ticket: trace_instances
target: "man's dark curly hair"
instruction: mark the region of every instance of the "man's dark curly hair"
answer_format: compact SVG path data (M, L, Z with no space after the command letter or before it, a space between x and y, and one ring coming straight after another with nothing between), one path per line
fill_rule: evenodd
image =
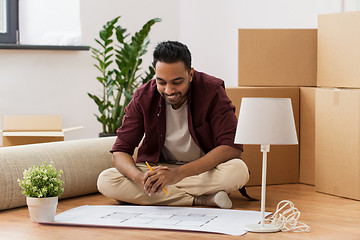
M187 70L190 71L191 69L191 54L187 46L179 42L175 41L166 41L159 43L156 47L153 53L153 67L155 68L156 64L158 61L166 63L172 63L179 62L179 61L183 62Z

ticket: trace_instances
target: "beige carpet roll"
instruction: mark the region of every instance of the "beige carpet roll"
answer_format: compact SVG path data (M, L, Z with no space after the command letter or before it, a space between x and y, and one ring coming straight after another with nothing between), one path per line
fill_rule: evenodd
M53 165L59 172L60 168L64 172L61 177L64 182L64 192L60 199L83 195L97 192L97 179L99 174L105 169L112 167L110 150L115 141L115 137L100 138L76 140L18 146L0 148L0 210L23 206L26 205L26 198L22 193L16 179L23 178L23 171L33 165L40 165L45 161L49 163L53 161Z

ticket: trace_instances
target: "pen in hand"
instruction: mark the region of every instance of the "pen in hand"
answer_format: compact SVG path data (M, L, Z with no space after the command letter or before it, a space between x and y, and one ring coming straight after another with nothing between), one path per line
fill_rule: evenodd
M149 165L147 161L145 162L148 167L150 171L154 171L153 170L150 165ZM168 194L167 190L164 188L163 189L166 194Z

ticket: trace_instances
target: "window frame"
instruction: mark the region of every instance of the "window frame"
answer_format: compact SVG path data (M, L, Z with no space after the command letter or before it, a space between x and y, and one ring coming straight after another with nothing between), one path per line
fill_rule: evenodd
M5 14L6 12L6 32L0 32L0 43L5 43L10 44L8 43L16 44L18 40L17 34L18 30L18 0L3 0L5 1L6 9Z

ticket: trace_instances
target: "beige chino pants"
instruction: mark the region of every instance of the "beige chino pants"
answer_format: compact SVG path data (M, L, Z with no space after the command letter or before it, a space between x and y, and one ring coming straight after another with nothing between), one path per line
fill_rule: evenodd
M135 183L120 173L116 168L112 168L105 170L99 175L97 185L100 192L107 197L126 202L143 205L181 205L183 206L192 205L194 197L206 194L212 194L222 190L228 193L236 191L247 183L249 176L248 168L244 162L240 159L232 159L219 165L211 170L197 175L188 177L173 185L166 186L167 194L163 191L157 194L150 196ZM149 170L145 163L138 163L137 167L144 172ZM160 165L171 167L178 167L178 165L166 164L162 164Z

